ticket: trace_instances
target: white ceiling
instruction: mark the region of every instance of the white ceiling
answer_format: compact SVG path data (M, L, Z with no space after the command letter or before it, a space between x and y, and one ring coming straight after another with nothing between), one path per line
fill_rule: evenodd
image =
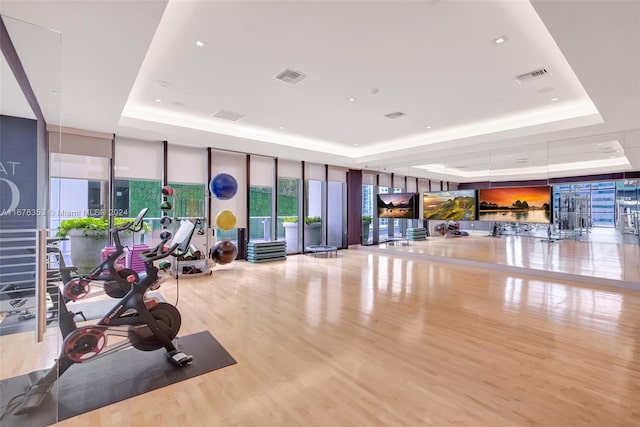
M62 32L60 68L36 66L43 54L25 34L15 41L46 117L57 122L56 101L62 125L144 139L165 139L178 144L213 147L463 182L491 179L532 179L640 169L640 132L632 130L640 128L640 1L613 1L476 1L343 1L198 1L94 1L90 2L2 0L0 13ZM273 78L287 67L306 74L306 78L293 86ZM551 71L546 77L519 84L513 77L543 67ZM56 73L63 92L52 101L46 75ZM220 109L245 115L238 123L210 116ZM383 116L398 110L407 115L392 120ZM498 46L492 40L505 35L508 40ZM56 63L48 47L48 63ZM202 48L195 45L196 39L206 42Z
M0 102L0 114L4 115L34 119L36 118L29 104L23 94L20 87L3 55L0 55L0 101L12 99L12 102Z

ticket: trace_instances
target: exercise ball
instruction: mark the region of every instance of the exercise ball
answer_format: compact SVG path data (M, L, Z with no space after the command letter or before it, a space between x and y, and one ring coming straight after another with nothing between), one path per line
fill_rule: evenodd
M232 198L236 194L237 190L237 183L236 179L232 176L228 174L224 173L220 173L215 176L211 181L209 185L210 192L219 199L223 200L227 200Z
M237 249L234 243L228 240L223 240L218 242L212 246L209 252L209 257L213 260L220 264L225 264L230 263L236 259L237 253Z
M223 210L218 213L216 217L216 226L221 229L226 231L230 230L234 228L236 224L236 216L231 211L227 210Z

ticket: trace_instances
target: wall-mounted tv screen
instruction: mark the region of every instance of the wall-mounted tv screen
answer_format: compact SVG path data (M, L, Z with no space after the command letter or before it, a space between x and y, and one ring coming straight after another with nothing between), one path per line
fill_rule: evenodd
M417 218L416 199L417 193L391 193L389 194L378 194L377 196L378 218L390 218L413 219Z
M451 191L425 192L423 195L423 219L430 220L472 221L476 219L476 190L453 190Z
M536 187L520 187L484 189L478 190L479 212L478 218L482 221L513 222L546 223L551 223L551 186L538 186Z

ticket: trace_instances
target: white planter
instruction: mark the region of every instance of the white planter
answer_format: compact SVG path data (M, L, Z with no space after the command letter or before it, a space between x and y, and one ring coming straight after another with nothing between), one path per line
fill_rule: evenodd
M316 245L322 245L322 224L319 222L315 222L317 223L305 224L304 229L304 247Z
M361 237L363 241L368 241L370 230L370 222L362 222L362 232Z
M286 249L288 253L294 252L298 252L298 223L290 222L284 222L283 226L285 230L285 235Z
M85 273L89 272L99 265L101 261L102 250L106 247L108 242L107 231L100 232L74 229L67 233L70 239L71 257L72 265L78 268L79 273ZM96 234L103 235L97 238Z

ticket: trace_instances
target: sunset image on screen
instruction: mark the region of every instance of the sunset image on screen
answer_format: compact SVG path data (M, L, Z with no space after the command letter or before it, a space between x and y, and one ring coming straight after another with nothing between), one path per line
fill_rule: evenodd
M486 221L541 222L546 223L550 222L550 207L551 203L550 194L550 187L546 186L538 187L521 187L485 189L479 190L478 196L479 202L479 219Z

